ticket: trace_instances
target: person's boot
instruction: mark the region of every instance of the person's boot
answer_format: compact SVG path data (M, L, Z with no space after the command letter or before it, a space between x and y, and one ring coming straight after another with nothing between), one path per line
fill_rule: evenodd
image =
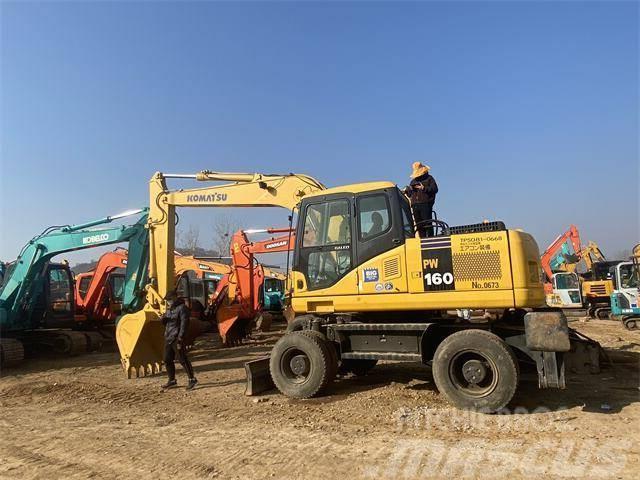
M173 380L168 380L167 383L166 383L162 385L162 389L168 389L172 388L177 387L177 382L174 378Z
M198 382L196 378L191 378L193 379L189 379L188 385L186 386L186 390L191 390L196 387L197 382Z

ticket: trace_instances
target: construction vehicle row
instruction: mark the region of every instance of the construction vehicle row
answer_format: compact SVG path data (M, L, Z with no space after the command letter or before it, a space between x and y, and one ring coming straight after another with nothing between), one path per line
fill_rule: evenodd
M540 388L565 388L567 372L599 370L599 345L569 328L562 309L545 307L545 300L556 306L583 304L581 284L562 283L564 275L574 275L577 261L602 253L592 244L582 249L576 227L557 239L541 258L534 237L520 230L509 229L500 221L454 226L437 219L428 221L432 236L420 237L407 196L391 182L373 182L329 188L310 176L295 174L271 175L203 171L193 175L155 173L149 184L149 208L131 213L142 215L136 224L115 229L93 228L125 216L120 215L72 227L54 227L31 241L6 273L0 296L3 365L18 356L7 341L26 341L30 338L69 338L75 333L53 324L54 312L77 309L73 325L93 323L97 318L117 322L115 331L123 369L128 377L157 373L162 369L163 333L160 318L167 309L166 294L176 287L194 312L213 315L221 335L231 342L246 335L251 321L265 311L283 311L285 279L256 262L255 255L276 251L287 252L287 307L293 328L278 340L269 357L247 363L247 394L256 394L274 384L283 395L306 399L324 391L340 370L364 373L382 359L430 364L437 388L457 407L496 411L508 404L518 387L520 364L533 366ZM284 234L262 242L251 242L247 235L257 231L238 231L231 240L232 266L213 264L209 260L175 255L176 211L177 207L283 207L292 213L290 228L265 230L261 233ZM76 278L76 300L69 294L73 281L69 269L50 262L55 255L69 251L128 241L128 252L112 251L110 266ZM633 261L615 265L609 304L630 328L637 317L638 247ZM457 308L501 310L502 314L469 321L446 313ZM170 189L166 181L173 178L217 183L197 188ZM44 304L52 314L33 313ZM552 286L542 285L543 270Z
M585 309L588 316L595 318L605 319L609 317L613 289L612 268L619 264L620 260L608 261L597 244L590 240L586 246L582 245L579 232L576 226L571 225L568 230L556 238L541 256L541 263L546 279L545 284L546 300L548 305L569 310ZM580 264L584 264L584 271L580 272L578 270Z
M150 248L149 279L143 309L121 316L115 331L123 367L129 377L160 371L162 358L162 326L159 319L167 307L164 297L172 285L174 267L175 217L176 207L283 207L297 215L288 293L290 306L304 329L287 334L278 340L269 358L247 363L248 393L256 393L272 381L283 394L304 399L322 392L334 378L341 363L368 369L381 359L431 364L437 388L456 406L494 411L503 407L513 398L519 379L519 362L529 363L536 369L540 388L565 388L565 372L578 366L598 369L597 345L570 329L561 310L545 308L538 246L532 236L519 230L507 229L501 221L451 227L441 220L430 221L435 235L422 239L417 233L408 198L391 182L375 182L328 188L310 176L294 174L275 175L204 172L193 175L154 174L149 184L150 206L148 225ZM475 323L448 316L446 310L458 308L503 310L498 319ZM172 178L225 183L189 189L170 189L166 182ZM382 216L382 225L374 225L373 214Z
M31 240L21 253L17 261L9 265L6 289L3 285L0 295L3 310L1 360L3 366L19 363L24 355L24 346L46 345L61 353L75 354L98 347L123 311L133 311L140 305L141 293L146 281L146 267L148 263L146 213L135 225L104 229L89 229L128 216L118 215L72 227L54 227ZM201 333L211 329L216 320L216 299L224 290L237 267L190 256L182 255L176 252L175 269L175 288L187 301L192 317L188 338L191 342ZM100 256L93 270L74 275L66 261L56 263L51 261L53 257L67 252L104 246L127 241L135 243L136 254L130 260L128 249L119 247ZM284 288L278 286L283 280L278 273L269 271L256 263L256 299L259 291L268 310L281 312ZM254 245L257 253L270 252L274 242L265 241ZM275 251L284 251L280 241ZM254 310L258 309L261 304L256 300ZM126 269L129 264L131 273L127 276ZM238 290L237 298L242 301L242 296ZM244 294L250 294L249 289L243 289ZM6 270L3 262L3 277ZM125 289L128 295L125 301Z

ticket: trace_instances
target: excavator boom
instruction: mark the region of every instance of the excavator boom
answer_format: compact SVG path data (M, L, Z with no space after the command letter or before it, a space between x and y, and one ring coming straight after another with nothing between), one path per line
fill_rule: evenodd
M150 244L149 269L149 283L146 288L146 303L142 310L134 314L122 316L115 331L123 367L128 376L155 372L160 370L163 344L162 327L159 319L166 309L164 298L167 292L173 288L176 211L176 207L283 207L290 211L295 210L303 197L325 189L323 184L311 177L297 174L224 173L205 170L196 174L165 174L158 172L153 175L149 183L150 205L148 225ZM180 179L190 179L201 182L229 182L201 188L169 190L166 181L171 178Z

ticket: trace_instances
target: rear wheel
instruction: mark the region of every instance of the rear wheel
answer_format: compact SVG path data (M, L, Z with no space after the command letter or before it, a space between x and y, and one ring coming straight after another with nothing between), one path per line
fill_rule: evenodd
M332 361L328 352L327 345L319 338L313 335L307 335L300 332L293 332L280 338L272 350L270 360L270 372L274 383L280 392L287 396L295 398L309 398L318 394L329 382L332 378Z
M433 374L436 385L449 401L459 408L495 412L506 406L513 397L517 387L519 374L517 360L509 346L501 339L492 333L483 330L471 329L454 333L443 340L436 350L433 361Z

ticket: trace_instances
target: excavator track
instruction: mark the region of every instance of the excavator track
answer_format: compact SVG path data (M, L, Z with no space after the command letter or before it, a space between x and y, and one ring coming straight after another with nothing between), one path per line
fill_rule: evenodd
M87 342L87 352L97 351L101 350L105 340L103 336L98 332L88 331L84 331L86 332L81 332L85 335Z
M0 368L2 368L14 366L20 363L24 360L24 345L18 340L10 338L2 338L0 341Z
M89 351L89 341L86 335L82 332L66 331L64 332L58 332L53 341L52 345L55 352L72 356L78 355Z
M68 330L34 330L23 334L21 338L24 343L39 348L43 346L51 348L56 353L71 356L82 354L98 349L102 343L101 336L96 332L83 332Z

